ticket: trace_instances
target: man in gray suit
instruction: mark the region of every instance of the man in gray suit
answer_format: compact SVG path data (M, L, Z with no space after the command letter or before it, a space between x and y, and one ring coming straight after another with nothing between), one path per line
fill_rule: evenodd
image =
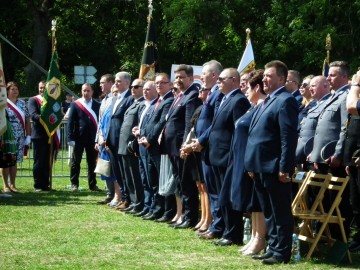
M320 114L316 129L314 140L314 145L310 159L320 171L325 172L330 169L333 173L341 170L343 175L345 172L342 165L346 123L347 119L346 99L349 88L348 84L349 68L348 63L341 61L337 61L330 64L329 74L327 79L334 93L326 104L321 114ZM332 141L337 141L336 146L332 155L324 160L321 156L321 149Z
M330 85L325 76L316 76L311 80L309 88L312 98L318 102L314 107L309 110L307 114L303 119L300 124L300 129L298 142L296 152L296 162L298 166L298 169L306 171L308 169L307 162L307 157L312 148L313 137L314 137L318 119L325 105L327 100L330 96Z
M135 100L125 112L123 122L120 129L119 144L118 153L121 157L122 161L122 170L124 173L124 177L125 183L131 202L129 207L121 209L120 210L134 214L141 211L143 207L144 193L140 175L138 158L135 154L130 152L128 148L129 143L135 140L135 137L132 132L133 128L138 125L139 119L139 111L144 107L143 87L146 88L150 84L155 84L149 81L144 86L144 81L141 79L135 79L130 87L132 96Z
M335 61L330 64L329 74L327 78L334 93L328 100L319 116L314 137L314 145L310 157L310 161L314 162L314 167L321 173L325 174L330 172L335 176L346 177L345 169L343 161L344 157L344 149L346 125L348 117L348 113L346 109L346 100L349 89L348 80L350 72L348 64L343 61ZM344 192L342 201L340 205L340 211L345 219L344 226L348 237L350 230L350 223L352 216L349 200L349 188L347 187ZM333 201L332 195L330 192L323 200L324 208L329 208ZM331 228L332 234L336 239L342 239L337 225L333 228ZM326 156L322 155L321 152L329 154ZM333 147L328 146L333 141Z

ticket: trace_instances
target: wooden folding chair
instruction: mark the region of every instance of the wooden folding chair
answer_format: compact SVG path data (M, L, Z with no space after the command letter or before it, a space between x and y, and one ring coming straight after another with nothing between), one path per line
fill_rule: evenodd
M339 205L341 201L343 192L349 180L348 176L345 178L335 177L330 174L325 175L323 174L317 174L311 170L307 175L303 183L292 204L292 210L294 217L304 220L301 226L300 226L299 239L310 243L310 248L305 258L309 259L313 253L320 239L323 239L327 241L329 245L333 245L336 240L331 237L330 231L328 225L330 223L335 223L339 225L344 243L347 243L346 235L343 224L344 218L341 217L341 213L339 209ZM329 210L325 212L322 201L327 190L331 190L336 195ZM318 221L322 223L320 229L315 234L312 224L313 221ZM314 192L317 194L312 203L310 202L308 196L310 189ZM347 251L349 263L351 263L350 251Z

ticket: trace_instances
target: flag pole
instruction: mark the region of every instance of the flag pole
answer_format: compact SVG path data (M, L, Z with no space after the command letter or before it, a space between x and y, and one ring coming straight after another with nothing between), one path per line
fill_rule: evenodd
M246 37L246 45L247 45L250 38L251 31L250 28L247 28L246 31L247 36Z
M331 42L331 38L330 33L328 33L326 39L326 43L325 48L327 51L327 55L326 57L328 62L330 62L330 58Z
M49 185L50 191L52 188L52 176L53 162L55 154L54 148L54 144L53 139L54 141L53 135L50 135L49 142L50 140L50 146L49 165ZM55 50L56 46L56 38L55 34L56 30L56 20L52 20L51 22L52 26L51 28L52 34L52 54Z

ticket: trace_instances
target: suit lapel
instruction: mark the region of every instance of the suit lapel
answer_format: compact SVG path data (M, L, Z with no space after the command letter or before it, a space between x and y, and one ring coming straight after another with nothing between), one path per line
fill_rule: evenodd
M256 124L260 118L261 116L267 109L270 105L271 104L275 101L278 96L285 91L285 87L282 87L274 96L267 101L263 108L261 108L261 105L258 107L256 112L255 112L251 122L250 125L249 131L253 130L252 129Z
M221 105L216 112L214 118L214 122L215 120L220 113L220 112L224 110L225 107L229 105L230 102L234 95L239 94L240 92L240 90L238 89L232 93Z

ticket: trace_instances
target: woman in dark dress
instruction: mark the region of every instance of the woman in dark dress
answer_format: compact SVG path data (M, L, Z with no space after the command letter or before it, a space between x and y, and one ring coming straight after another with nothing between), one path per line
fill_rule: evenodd
M223 201L227 199L231 201L233 209L239 211L252 213L252 236L250 240L240 251L245 255L253 255L258 253L265 248L266 244L265 241L266 229L265 220L256 196L254 192L254 186L253 181L245 170L244 167L244 157L250 123L254 113L266 97L266 95L263 89L263 70L257 70L250 73L248 83L247 95L249 100L253 105L246 113L237 120L233 137L229 165L224 181L231 181L231 187L230 194L220 194L220 200Z
M201 217L198 223L195 225L194 230L201 232L207 231L212 221L212 217L210 209L210 203L204 180L201 158L201 152L194 152L191 145L192 141L195 137L194 128L201 111L201 106L195 110L191 120L192 128L181 150L181 158L184 158L184 173L192 178L196 183L198 189L200 201L201 211ZM209 93L209 89L203 88L199 90L199 97L204 103Z

